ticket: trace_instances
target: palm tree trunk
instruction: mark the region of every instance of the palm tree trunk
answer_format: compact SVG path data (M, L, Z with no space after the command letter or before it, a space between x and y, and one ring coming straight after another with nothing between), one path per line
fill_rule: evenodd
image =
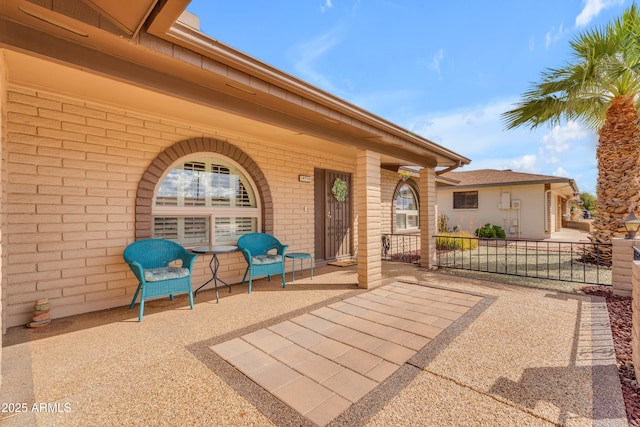
M623 237L625 233L623 221L630 211L637 206L640 195L640 137L639 116L633 96L618 96L613 99L607 112L605 122L599 132L599 142L596 154L598 161L598 172L596 209L597 213L590 236L591 242L604 243L611 243L611 239L615 237ZM599 249L600 260L596 260L596 248L592 247L589 251L587 261L611 263L611 247Z

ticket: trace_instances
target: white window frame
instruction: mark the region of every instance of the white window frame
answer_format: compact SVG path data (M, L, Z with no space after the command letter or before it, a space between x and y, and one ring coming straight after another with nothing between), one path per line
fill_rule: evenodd
M238 240L216 242L215 230L215 221L219 218L255 218L257 231L262 230L262 205L257 186L245 169L238 163L228 157L218 153L206 152L194 152L176 160L164 171L155 188L152 203L152 235L155 235L155 217L190 217L209 218L209 243L193 243L179 242L186 247L193 247L205 245L235 245ZM168 174L174 169L185 162L194 161L201 161L203 157L210 158L218 158L236 168L246 178L246 183L250 185L256 201L256 207L252 208L244 207L202 206L157 206L156 201L158 192Z
M395 232L414 232L420 230L419 215L419 200L416 192L414 188L410 185L404 182L398 189L396 193L393 202L394 210L393 223ZM398 209L397 202L397 198L400 196L402 189L407 186L413 197L416 208L415 210ZM405 228L398 228L397 215L404 215L405 219ZM415 226L409 226L408 216L416 217Z

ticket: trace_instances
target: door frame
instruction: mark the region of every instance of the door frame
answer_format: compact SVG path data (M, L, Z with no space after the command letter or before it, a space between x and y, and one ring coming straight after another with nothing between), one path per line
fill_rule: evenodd
M315 261L321 263L325 263L353 257L353 220L352 213L353 209L352 186L352 173L326 169L314 168L314 219ZM331 220L337 221L335 216L328 215L328 199L333 196L331 191L332 181L337 175L346 178L347 186L347 196L344 202L345 211L340 212L340 219L343 224L343 229L337 232L343 239L331 241Z

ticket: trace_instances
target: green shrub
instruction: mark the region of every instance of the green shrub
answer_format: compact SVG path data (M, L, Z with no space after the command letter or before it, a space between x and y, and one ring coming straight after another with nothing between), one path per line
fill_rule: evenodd
M506 238L506 234L503 228L497 225L485 224L484 226L475 230L475 236L482 238L489 238L494 239L498 238L502 239Z
M467 232L447 232L445 233L439 233L436 237L436 249L441 250L465 250L476 249L478 245L478 241L474 236Z

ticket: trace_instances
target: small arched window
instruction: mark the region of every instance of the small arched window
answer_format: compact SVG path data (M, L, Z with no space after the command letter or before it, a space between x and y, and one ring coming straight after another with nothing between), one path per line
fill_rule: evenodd
M395 205L395 231L412 230L419 230L419 208L418 198L413 188L407 184L403 184L398 190L396 194Z
M212 153L201 153L179 159L164 175L156 189L152 205L153 227L154 237L172 240L184 245L209 245L234 243L240 236L260 229L260 204L255 185L244 170L231 159Z

